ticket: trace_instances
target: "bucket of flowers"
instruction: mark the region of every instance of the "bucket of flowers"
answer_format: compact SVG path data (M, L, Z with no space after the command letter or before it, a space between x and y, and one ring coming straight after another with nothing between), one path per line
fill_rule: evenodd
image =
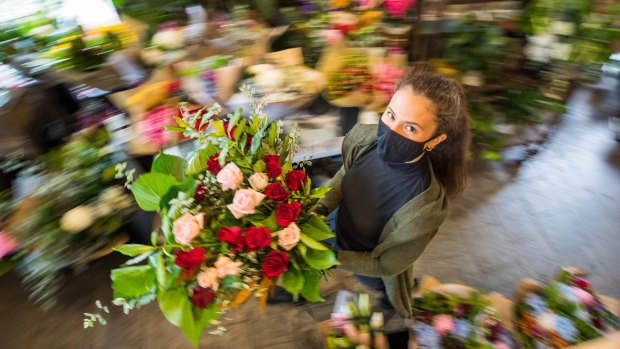
M500 349L517 348L516 341L508 329L504 326L501 315L491 307L492 302L486 294L469 287L458 284L442 284L431 289L427 289L416 297L413 302L414 322L411 328L412 332L412 348L428 349L437 348L475 348Z
M560 348L607 336L619 328L620 324L618 320L605 303L606 299L596 293L593 287L585 278L586 272L575 268L562 268L558 274L557 278L546 284L542 285L530 279L522 280L517 287L517 296L515 308L517 331L519 338L526 348Z
M152 245L123 245L116 250L133 258L111 274L115 305L122 305L127 310L146 304L156 299L162 312L168 321L182 329L188 339L197 346L202 332L227 310L244 302L252 296L259 297L261 307L265 306L269 290L273 290L278 282L297 299L300 295L309 301L322 301L319 291L320 280L337 261L333 252L321 241L334 236L321 217L312 213L317 199L323 197L330 187L311 188L311 181L302 168L292 164L292 157L297 147L295 133L282 137L279 122L271 123L263 111L265 101L254 98L252 89L243 87L253 100L250 121L240 118L241 110L230 116L227 122L212 119L222 109L217 105L175 118L178 126L167 126L169 130L182 132L202 146L188 159L161 153L154 161L151 171L140 176L130 186L138 205L145 211L158 211L162 222L162 228L153 232ZM102 316L88 313L84 326L89 327Z

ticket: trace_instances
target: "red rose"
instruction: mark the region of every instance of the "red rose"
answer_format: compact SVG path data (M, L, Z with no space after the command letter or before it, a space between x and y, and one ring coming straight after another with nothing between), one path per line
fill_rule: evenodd
M242 229L239 227L221 227L217 234L217 238L224 242L228 243L232 249L233 253L241 249L243 245L244 239L242 233Z
M210 157L207 162L207 171L210 171L217 175L223 167L220 164L218 159L220 154L216 153Z
M267 247L270 243L272 239L271 234L267 228L263 227L255 227L251 226L246 230L245 241L245 246L244 248L246 252L252 252Z
M285 227L296 220L301 211L301 206L298 202L294 201L291 203L285 203L279 204L276 208L276 220L279 225Z
M276 250L271 250L268 255L266 259L262 262L262 272L267 279L271 279L276 276L281 275L286 269L289 260L288 255L284 252Z
M201 264L204 258L205 249L199 247L195 247L186 251L180 250L177 254L175 258L175 263L180 267L189 271L192 271L198 268Z
M191 299L192 303L197 307L201 308L205 308L212 303L216 296L215 292L208 288L197 287L193 289L193 295Z
M288 191L278 183L277 182L269 185L265 188L265 195L270 199L276 202L280 203L284 202L288 199L289 195Z
M199 202L205 199L206 198L206 194L207 188L205 184L199 183L197 186L196 191L194 196L194 200L197 202Z
M288 172L285 176L286 184L290 190L295 191L300 190L303 182L305 182L306 178L306 174L301 170L294 170L290 172Z
M579 287L585 290L589 290L590 288L590 284L584 279L580 277L576 276L575 275L573 282Z
M263 157L263 161L265 162L266 166L266 172L269 177L274 178L278 177L281 173L282 169L279 163L279 156L277 155L268 155Z
M245 145L245 149L248 150L251 146L251 144L253 137L252 135L248 135L247 138Z
M235 140L234 135L236 128L237 130L237 125L234 126L230 132L228 131L229 121L226 121L223 126L224 126L224 130L227 138L228 138L234 141Z

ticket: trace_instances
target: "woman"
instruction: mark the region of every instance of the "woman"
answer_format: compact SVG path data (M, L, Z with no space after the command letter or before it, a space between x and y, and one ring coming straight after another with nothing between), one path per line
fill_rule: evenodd
M332 189L318 204L317 214L327 215L338 207L336 226L336 247L340 268L353 272L360 281L373 288L384 291L390 304L403 316L411 317L411 296L414 283L413 264L436 233L448 214L448 200L458 195L464 189L466 176L466 158L470 139L469 122L464 91L458 83L435 73L426 66L415 66L399 84L378 125L357 124L345 137L342 148L343 165L330 183Z

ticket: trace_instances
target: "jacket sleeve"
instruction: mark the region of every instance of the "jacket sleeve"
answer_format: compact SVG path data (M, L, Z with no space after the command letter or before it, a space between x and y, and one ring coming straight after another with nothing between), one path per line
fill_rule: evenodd
M339 170L332 179L328 185L332 188L325 195L325 197L320 199L318 202L319 205L324 205L328 211L324 214L327 215L338 208L342 200L341 187L342 180L346 171L345 170L343 165Z
M347 251L337 251L337 258L341 264L339 268L361 275L372 277L388 277L397 275L403 272L411 266L417 260L437 231L439 227L428 227L424 229L412 229L411 225L409 223L390 233L398 235L414 233L412 237L406 241L395 245L389 248L377 255L376 251L367 252Z

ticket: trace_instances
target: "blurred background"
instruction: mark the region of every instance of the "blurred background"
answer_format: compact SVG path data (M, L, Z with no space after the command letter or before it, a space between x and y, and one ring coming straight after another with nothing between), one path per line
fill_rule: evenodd
M301 128L297 162L309 158L313 166L308 169L315 183L325 186L341 165L340 150L343 137L356 123L377 123L399 79L413 62L429 62L440 73L460 81L466 88L473 135L469 185L464 195L455 201L449 218L415 267L417 276L430 274L445 282L459 282L510 295L515 279L551 274L558 265L574 265L591 271L594 285L609 296L620 297L620 215L620 3L611 0L143 0L0 0L0 281L0 331L7 348L188 348L180 331L167 323L154 305L127 316L113 312L112 326L81 330L82 313L89 310L95 299L110 299L109 270L125 262L112 248L128 241L148 243L158 218L140 211L115 175L115 164L127 161L125 171L137 178L161 150L172 155L196 145L162 126L173 124L181 105L190 110L217 103L223 107L221 118L241 107L249 116L249 98L238 90L245 83L270 101L264 112L273 120L281 120L287 133L296 123ZM205 348L319 348L323 345L315 324L329 318L337 289L372 293L346 272L339 271L321 289L327 303L296 306L279 303L260 315L244 309L232 311L226 322L230 333L203 339Z

